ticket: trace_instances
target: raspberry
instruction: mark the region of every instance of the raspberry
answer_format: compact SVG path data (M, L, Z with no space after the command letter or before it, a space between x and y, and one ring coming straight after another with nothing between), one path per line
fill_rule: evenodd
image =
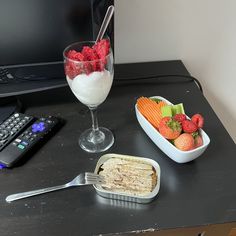
M99 71L103 71L105 68L105 66L107 62L106 58L102 59L100 59L97 63L97 70Z
M70 79L72 79L77 75L83 73L89 74L93 72L94 71L102 71L105 69L105 65L107 64L106 56L107 56L109 52L110 46L109 40L105 39L102 39L96 44L91 48L87 46L84 46L81 52L77 52L76 50L69 50L66 56L70 59L76 61L80 61L84 63L78 64L72 62L68 60L67 61L64 66L66 74Z
M69 78L73 80L74 78L75 77L80 74L82 73L82 71L80 67L80 64L77 64L67 60L64 66L65 72L65 73Z
M90 63L86 63L85 68L86 74L88 74L94 71L97 71L99 69L98 66L98 62L99 58L95 50L94 49L87 46L84 46L82 50L82 54L84 55L85 61L90 61Z
M88 75L94 71L93 68L92 62L87 61L83 63L83 71Z
M98 59L98 55L97 55L96 51L91 48L87 46L84 46L81 53L82 53L84 57L84 61L93 61Z
M97 44L96 43L93 47L93 48L96 52L96 53L100 59L103 59L109 54L110 44L109 40L105 39L100 40Z
M78 61L83 61L84 59L84 55L81 53L74 50L70 50L70 52L69 50L66 56L70 59Z

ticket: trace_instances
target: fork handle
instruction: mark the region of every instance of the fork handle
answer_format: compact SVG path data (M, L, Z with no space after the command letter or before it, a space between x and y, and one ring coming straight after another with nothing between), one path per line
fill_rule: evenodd
M50 192L62 189L69 187L67 184L63 184L65 185L60 185L46 188L30 191L19 193L13 194L8 196L6 199L7 202L11 202L17 200L29 197Z

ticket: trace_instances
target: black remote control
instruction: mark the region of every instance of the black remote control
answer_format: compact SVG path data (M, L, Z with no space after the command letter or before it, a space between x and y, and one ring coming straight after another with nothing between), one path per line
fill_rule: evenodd
M59 125L60 121L59 119L55 117L49 116L48 118L44 117L37 120L22 133L18 136L1 152L0 153L0 163L6 166L7 167L11 167L24 155L29 151L38 143L42 141L50 133Z
M32 123L34 117L19 113L15 113L12 115L1 124L0 125L0 152L16 137L31 123Z

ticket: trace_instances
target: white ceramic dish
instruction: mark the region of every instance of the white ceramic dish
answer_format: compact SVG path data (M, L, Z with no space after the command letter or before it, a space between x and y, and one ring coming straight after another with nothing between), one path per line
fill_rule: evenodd
M113 192L106 190L99 185L94 185L94 187L98 194L103 197L118 200L128 201L138 203L148 203L152 201L159 191L160 187L160 175L161 173L159 164L155 161L151 159L147 158L126 155L116 154L106 154L102 156L101 156L96 165L94 173L98 174L100 168L105 161L112 158L120 158L128 160L134 160L143 163L147 163L151 165L155 170L157 177L157 182L155 187L151 193L147 195L143 196L136 196L129 194L124 194Z
M138 121L140 125L153 142L169 157L174 161L178 163L184 163L189 162L199 157L205 151L208 146L210 142L210 139L206 133L201 129L200 130L201 135L203 139L203 145L195 149L188 151L182 151L178 149L160 134L139 111L137 108L137 103L135 106L136 116ZM151 98L156 98L164 101L168 104L173 104L164 98L159 96L154 96Z

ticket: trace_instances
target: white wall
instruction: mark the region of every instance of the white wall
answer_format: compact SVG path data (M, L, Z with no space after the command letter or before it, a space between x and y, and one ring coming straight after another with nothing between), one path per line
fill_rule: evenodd
M202 83L205 95L233 139L236 141L236 35L236 0L115 0L115 57L116 63L168 60L181 59L184 63L191 74L199 79Z

